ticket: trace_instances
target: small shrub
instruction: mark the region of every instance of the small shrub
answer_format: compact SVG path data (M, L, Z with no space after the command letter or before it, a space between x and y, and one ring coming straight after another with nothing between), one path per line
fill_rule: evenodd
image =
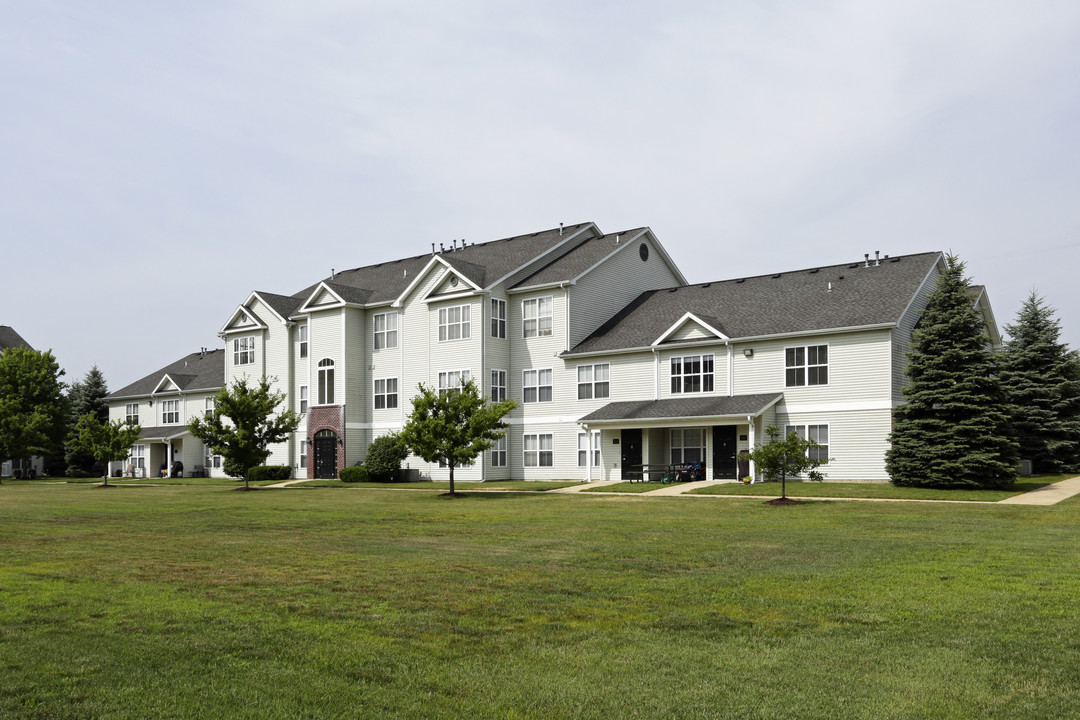
M359 466L348 467L342 468L339 472L339 477L342 482L348 483L367 482L369 477L368 467L361 465Z
M399 482L399 473L402 463L408 455L408 451L397 434L389 434L375 439L369 447L364 464L370 480L377 482Z
M254 467L249 470L248 478L250 482L265 481L281 481L290 479L292 474L292 470L289 466L281 465L273 465L271 466L258 466Z

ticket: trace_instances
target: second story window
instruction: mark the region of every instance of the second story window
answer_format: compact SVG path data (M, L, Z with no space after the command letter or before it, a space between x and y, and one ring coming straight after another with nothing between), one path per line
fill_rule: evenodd
M466 305L440 308L438 312L439 324L439 341L467 339L472 335L470 329L471 325L470 320L471 306Z
M386 313L380 313L373 316L373 331L374 349L379 350L389 348L396 348L398 345L398 315L395 311Z
M491 301L491 336L495 338L506 339L506 301L493 298Z
M204 417L208 419L213 417L214 412L215 408L215 397L209 397L204 400Z
M491 384L490 399L494 402L500 402L506 400L506 391L507 373L503 370L491 370Z
M543 297L522 301L523 333L524 338L547 336L552 335L552 324L553 302L552 296Z
M553 393L553 369L534 369L523 371L523 403L551 402Z
M299 413L308 413L309 397L309 389L307 385L302 385L299 389Z
M129 423L135 425L139 424L139 407L138 403L128 403L126 406L125 420Z
M578 366L578 399L609 398L609 363Z
M374 380L374 409L389 409L398 407L397 378L387 378Z
M822 385L828 385L828 345L817 345L802 347L790 347L785 349L785 383L787 387Z
M176 424L180 422L180 415L179 400L165 400L161 402L162 416L162 424Z
M234 365L246 365L255 363L255 336L247 336L249 337L233 338L233 359Z
M308 328L307 324L303 324L298 327L299 351L299 358L308 358Z
M335 363L332 359L326 358L319 361L318 366L318 404L323 405L335 403Z
M707 392L712 392L714 388L714 358L712 354L670 358L670 388L672 394Z
M438 377L439 393L440 397L449 392L456 392L460 387L463 382L468 382L471 378L471 371L466 369L457 371L439 372Z

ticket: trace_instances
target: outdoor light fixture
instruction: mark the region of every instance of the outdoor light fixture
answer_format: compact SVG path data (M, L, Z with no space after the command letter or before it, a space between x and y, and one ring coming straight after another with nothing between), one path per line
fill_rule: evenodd
M754 357L753 356L753 349L751 348L745 348L743 352L745 357L750 358Z

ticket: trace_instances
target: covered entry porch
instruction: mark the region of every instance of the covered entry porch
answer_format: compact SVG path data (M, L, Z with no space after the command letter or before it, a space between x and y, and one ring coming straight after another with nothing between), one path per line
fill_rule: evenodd
M755 470L745 455L759 439L774 407L783 398L781 393L724 397L671 398L662 400L613 402L578 420L585 432L600 432L604 460L603 465L587 476L586 480L658 480L674 466L701 464L705 480L735 480L747 475L754 476Z

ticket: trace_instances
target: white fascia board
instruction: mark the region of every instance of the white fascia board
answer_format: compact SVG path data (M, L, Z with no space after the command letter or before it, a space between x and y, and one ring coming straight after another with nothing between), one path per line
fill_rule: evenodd
M477 290L469 290L447 295L443 295L435 296L429 295L420 301L424 303L429 304L465 298L476 297L485 294L483 291Z
M976 307L987 323L992 345L996 348L1000 348L1002 343L1001 337L989 299L985 285L976 300Z
M937 269L943 262L943 256L939 251L938 257L933 266L927 273L923 280L916 291L908 301L900 315L896 320L897 325L909 311L917 298L921 295L935 269Z
M244 306L248 306L252 299L258 299L265 307L269 309L278 320L283 324L287 324L289 323L288 319L281 316L270 303L265 300L257 291L252 291L252 292L248 299L245 301Z
M347 304L344 299L324 282L320 282L297 311L299 313L309 313L314 311L331 309L345 306ZM337 302L328 304L314 306L310 305L315 298L324 291L336 298Z
M487 286L485 290L491 290L522 270L527 266L532 264L543 258L548 256L560 249L570 241L591 230L595 231L597 234L602 235L594 223L589 222L576 232L569 235L561 242L555 245L545 252L535 256L525 263L515 268Z
M471 281L447 263L448 271L443 273L436 283L436 288L442 284L449 276L454 276L466 283L468 287L447 295L434 295L435 289L420 301L427 303L442 301L442 300L459 298L472 296L483 292L482 288Z
M151 396L161 393L179 393L180 391L179 385L166 373L151 392ZM172 387L163 389L163 386L168 383L172 383Z
M245 305L240 305L229 318L218 332L219 337L229 334L245 332L249 332L256 329L263 330L267 329L266 324L249 308ZM233 323L237 318L241 314L255 323L255 327L234 328L230 329L229 325Z
M419 273L417 273L413 280L406 288L391 304L392 307L401 307L405 299L428 274L432 267L440 264L447 268L451 266L436 253L432 258Z
M506 290L506 295L510 295L557 289L561 289L576 284L572 281L554 281L552 282L515 288Z
M717 339L727 342L730 338L723 333L706 322L692 312L687 312L677 321L670 327L656 340L650 345L654 347L660 345L664 340L683 326L688 322L693 321L715 335ZM695 343L704 342L698 339Z

